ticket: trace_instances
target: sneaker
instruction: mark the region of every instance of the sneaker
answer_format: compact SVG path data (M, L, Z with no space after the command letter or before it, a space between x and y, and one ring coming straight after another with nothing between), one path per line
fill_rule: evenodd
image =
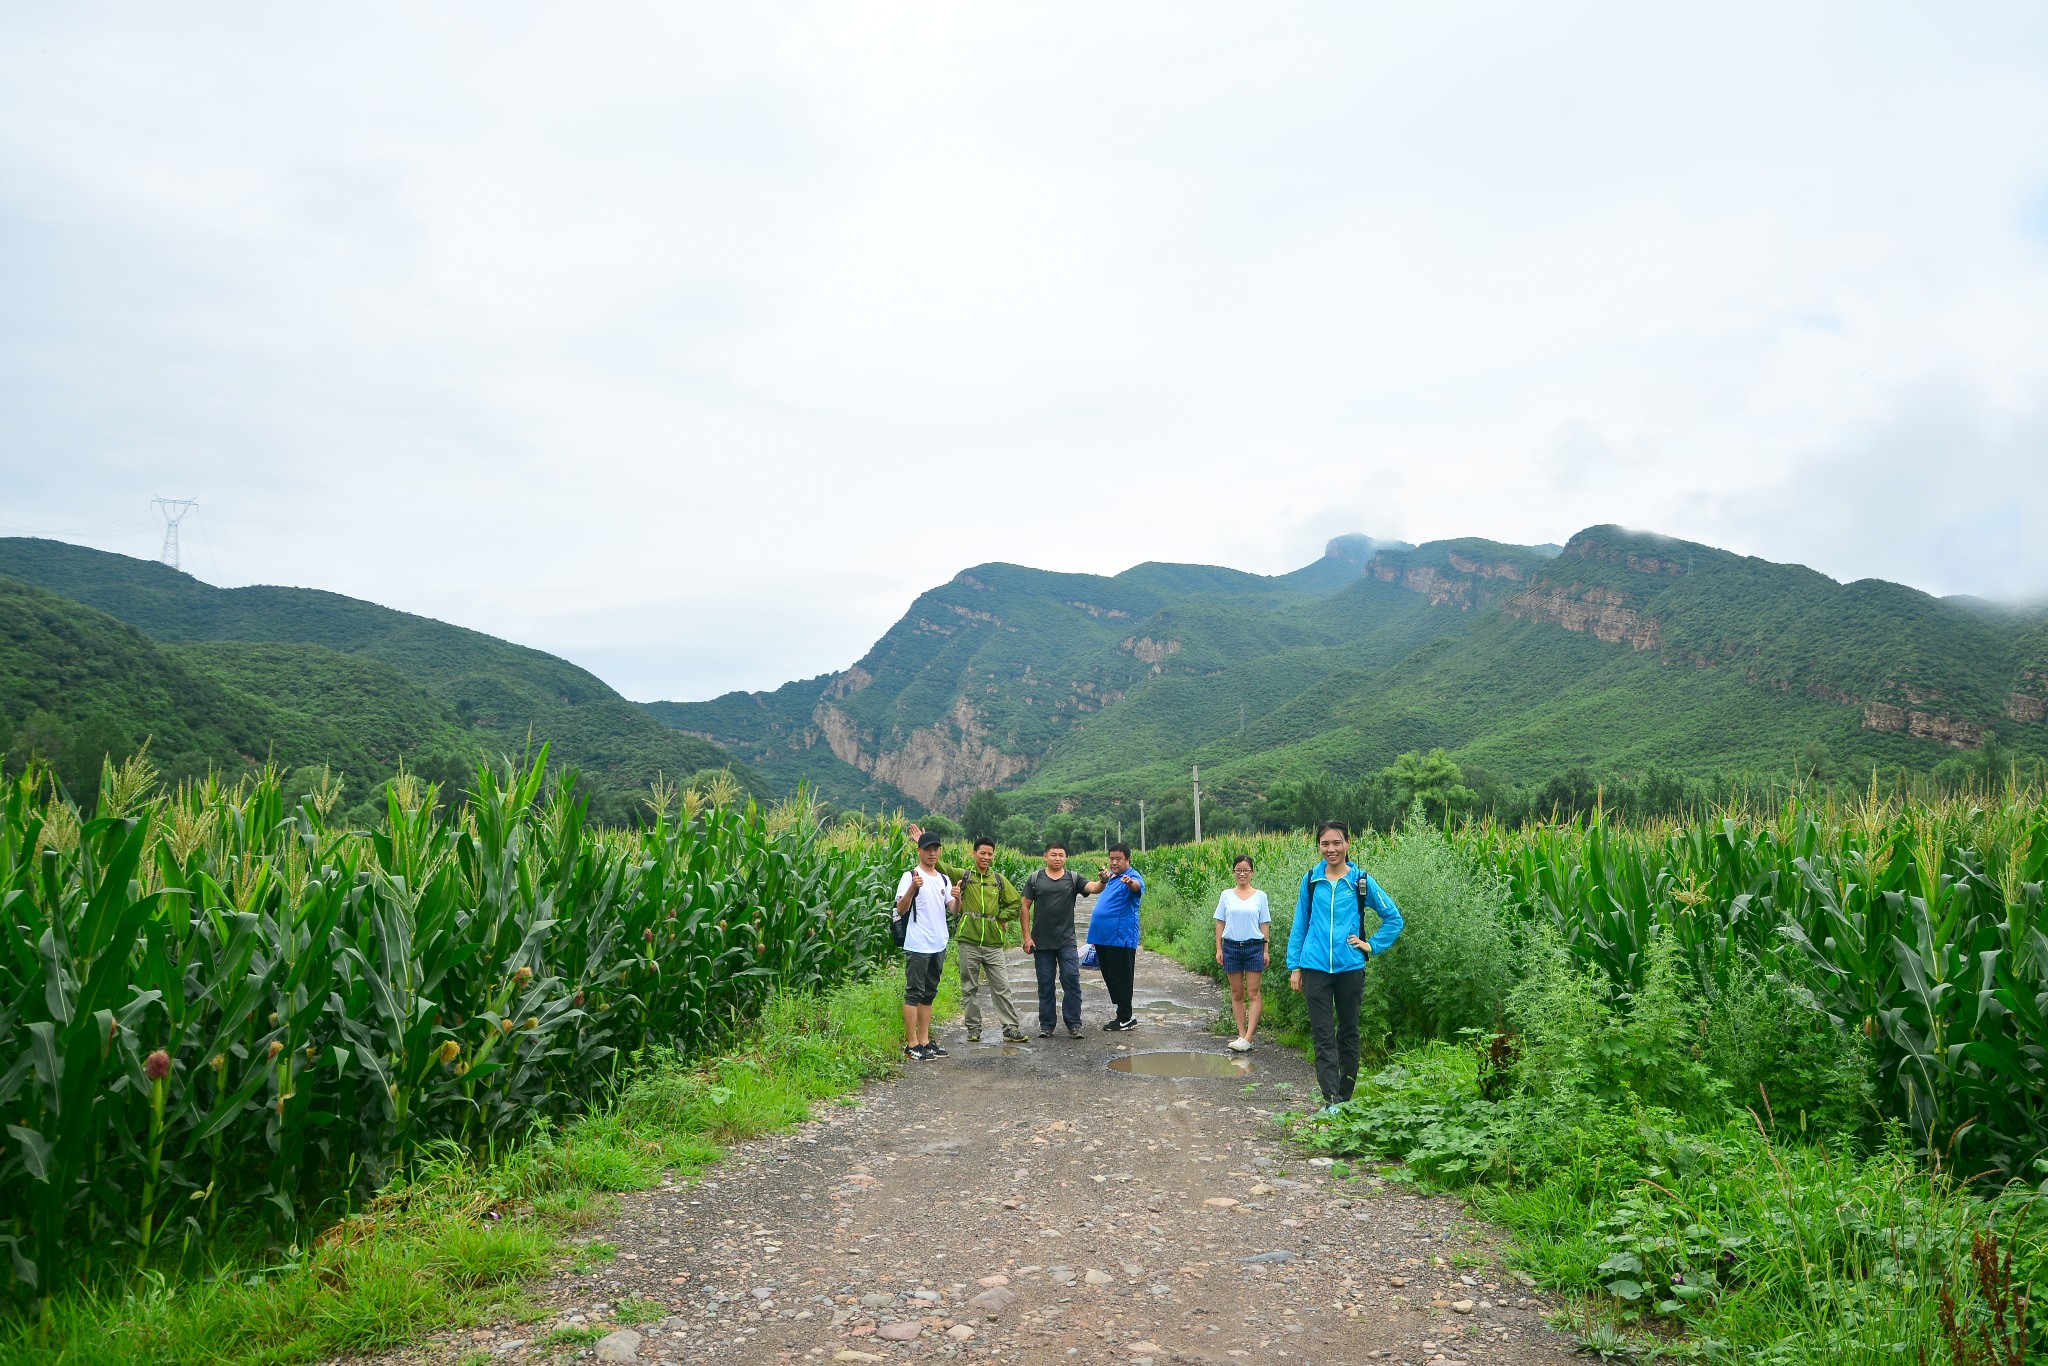
M1113 1018L1101 1024L1101 1029L1105 1032L1117 1032L1121 1027L1117 1020Z
M1068 1038L1080 1040L1083 1036L1083 1032L1079 1025L1072 1025L1068 1027Z
M1110 1028L1117 1032L1123 1032L1134 1030L1139 1022L1133 1018L1128 1020L1113 1023Z
M927 1058L936 1058L949 1056L948 1051L935 1042L925 1045Z
M1042 1039L1053 1038L1056 1034L1056 1030L1050 1027L1042 1027L1037 1036Z
M1246 1038L1239 1036L1225 1046L1232 1052L1241 1053L1250 1051L1253 1045Z
M906 1045L903 1050L905 1056L914 1061L926 1061L926 1055L922 1046L916 1045Z
M979 1032L969 1033L966 1037L966 1042L973 1044L977 1044L981 1042L981 1036Z
M1327 1103L1317 1112L1320 1117L1328 1117L1337 1115L1341 1109L1338 1103Z
M1020 1043L1027 1042L1028 1036L1021 1032L1008 1032L1003 1035L1004 1041L1008 1043Z

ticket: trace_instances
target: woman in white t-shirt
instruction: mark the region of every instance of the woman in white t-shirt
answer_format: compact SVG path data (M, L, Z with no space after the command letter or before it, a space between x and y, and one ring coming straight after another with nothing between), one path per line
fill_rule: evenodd
M1262 1009L1261 978L1266 968L1271 916L1267 894L1252 886L1255 865L1249 855L1240 855L1234 862L1235 886L1221 893L1214 916L1216 931L1216 961L1225 971L1231 989L1234 1019L1239 1034L1228 1046L1233 1052L1249 1052Z

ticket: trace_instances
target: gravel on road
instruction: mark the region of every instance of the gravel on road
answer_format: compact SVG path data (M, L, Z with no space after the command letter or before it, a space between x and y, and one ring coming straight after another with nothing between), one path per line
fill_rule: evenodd
M1288 1142L1275 1114L1306 1109L1316 1094L1308 1061L1268 1042L1235 1059L1212 1030L1221 998L1214 984L1149 951L1139 956L1137 1030L1103 1033L1109 1007L1096 974L1084 972L1085 1036L968 1044L956 1024L935 1032L952 1056L917 1064L799 1128L734 1150L702 1180L621 1196L617 1215L586 1238L616 1251L556 1274L533 1292L549 1313L539 1321L449 1334L378 1363L593 1361L655 1363L859 1363L946 1359L1032 1363L1453 1363L1552 1364L1572 1358L1573 1343L1544 1324L1551 1303L1500 1262L1501 1234L1469 1218L1461 1204L1311 1157ZM1111 1071L1112 1060L1187 1050L1243 1064L1225 1076L1178 1078ZM1021 952L1010 960L1020 1011L1035 1036L1035 978Z

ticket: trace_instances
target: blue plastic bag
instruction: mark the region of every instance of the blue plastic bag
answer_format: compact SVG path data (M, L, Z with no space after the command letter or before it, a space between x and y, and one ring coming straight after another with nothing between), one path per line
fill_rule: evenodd
M1079 961L1079 967L1100 970L1099 959L1095 945L1090 942L1086 947Z

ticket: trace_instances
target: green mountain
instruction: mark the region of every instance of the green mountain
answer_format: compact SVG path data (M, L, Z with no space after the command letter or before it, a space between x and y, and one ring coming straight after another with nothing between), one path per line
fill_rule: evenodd
M1594 527L1558 549L1459 539L1401 548L1341 537L1316 564L1272 578L1205 566L1146 564L1112 577L1060 574L999 564L975 566L925 594L852 669L762 693L650 706L663 721L734 749L780 787L805 778L839 801L903 800L947 811L979 787L1008 787L1023 810L1092 805L1179 789L1196 763L1209 790L1249 794L1284 778L1363 776L1410 750L1438 747L1508 783L1537 784L1574 766L1693 774L1784 773L1803 754L1850 773L1876 765L1926 769L1992 735L2021 755L2048 755L2048 617L1944 600L1879 580L1840 584L1813 571L1611 527Z
M235 765L260 749L266 715L260 705L209 678L192 673L138 631L103 613L13 579L0 578L0 750L20 757L33 750L54 759L67 786L80 793L96 784L99 754L127 754L148 737L158 763L177 777Z
M295 763L330 762L354 775L381 779L402 756L430 764L437 776L454 777L473 756L516 753L545 740L558 763L581 770L597 792L601 811L619 816L659 773L675 779L735 762L723 749L664 726L591 674L557 657L469 630L324 591L266 586L221 590L160 564L40 539L0 537L0 573L126 622L130 650L138 632L158 647L151 658L220 691L208 694L218 734L192 751L218 754L217 738L229 737L236 752L257 756L272 752ZM155 735L160 709L116 713L128 729ZM24 656L2 678L41 677ZM760 787L759 778L736 765L741 781ZM25 712L8 702L18 724Z

